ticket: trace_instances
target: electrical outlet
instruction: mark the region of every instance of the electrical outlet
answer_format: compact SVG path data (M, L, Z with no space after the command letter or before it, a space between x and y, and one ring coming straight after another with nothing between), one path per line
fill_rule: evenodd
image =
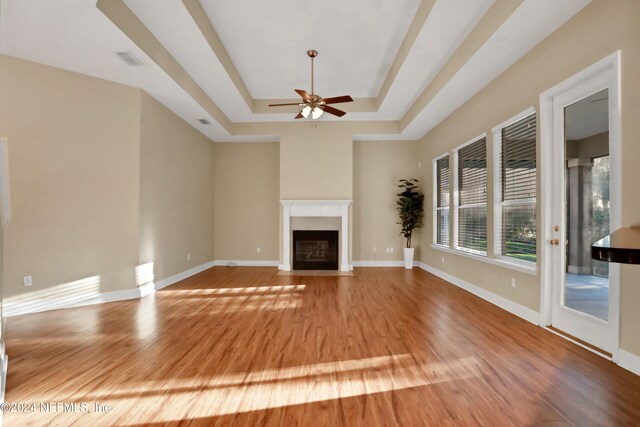
M516 287L516 279L512 277L511 280L511 287L514 288Z
M23 281L23 283L25 287L32 286L32 276L24 276Z
M419 160L418 164L418 168L421 168L422 164Z
M441 258L441 263L444 264L445 262L445 258L443 255Z
M390 253L394 253L394 248L392 247L390 248L388 249L390 249Z
M373 253L376 253L377 252L377 248L375 247L373 247L372 250Z
M257 253L261 253L261 247L258 246L256 249L256 251Z
M191 257L189 252L187 255L187 260L190 260Z

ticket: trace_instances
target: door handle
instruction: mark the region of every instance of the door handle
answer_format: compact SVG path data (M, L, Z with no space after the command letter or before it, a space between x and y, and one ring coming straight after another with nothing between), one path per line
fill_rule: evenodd
M559 245L559 239L551 239L549 243L552 245L557 246Z

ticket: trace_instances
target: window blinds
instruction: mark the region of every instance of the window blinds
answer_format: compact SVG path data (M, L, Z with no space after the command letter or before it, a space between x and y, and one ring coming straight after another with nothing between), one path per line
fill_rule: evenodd
M536 116L535 113L503 128L497 135L500 148L498 152L499 178L499 193L497 211L499 218L499 227L497 227L497 254L535 263L536 258Z
M457 248L485 254L487 247L487 208L486 204L487 198L487 170L486 147L486 139L484 137L457 150L457 244Z
M434 243L441 245L449 246L450 241L449 234L450 200L450 175L449 154L435 161L435 187L434 222Z

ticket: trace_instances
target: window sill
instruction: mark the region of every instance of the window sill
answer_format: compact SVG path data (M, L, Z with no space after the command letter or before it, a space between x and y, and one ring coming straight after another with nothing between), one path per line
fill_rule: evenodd
M430 245L434 249L453 254L472 259L474 260L491 264L517 271L527 274L533 275L537 275L537 266L528 266L508 261L503 258L491 258L487 256L474 254L469 252L453 249L449 247L435 244Z

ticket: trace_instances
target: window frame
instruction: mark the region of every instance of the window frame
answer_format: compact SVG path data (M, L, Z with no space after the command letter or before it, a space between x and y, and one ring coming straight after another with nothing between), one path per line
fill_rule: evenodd
M444 248L450 248L452 242L451 235L451 230L452 216L451 212L452 202L451 192L452 186L451 179L452 169L450 152L446 152L436 157L432 160L433 190L432 199L433 197L433 220L432 218L433 233L432 244L437 247ZM439 182L437 178L437 165L438 161L446 157L449 157L449 204L445 207L439 207L437 202L438 194L438 186ZM437 229L438 213L444 210L449 210L449 225L448 230L449 244L445 245L437 242Z
M536 236L536 262L527 261L501 254L501 248L500 231L502 227L502 206L508 206L527 205L533 202L536 212L536 229L538 229L538 202L536 197L514 201L502 202L502 189L501 174L502 166L500 161L500 157L502 148L502 130L511 125L534 114L538 115L535 107L531 106L501 123L492 129L493 141L493 194L494 198L493 203L493 254L495 258L511 264L514 264L530 270L536 270L539 261L538 244L538 236ZM538 139L539 137L538 126L536 126L536 194L538 190ZM540 119L536 116L536 120Z
M453 244L453 249L460 252L483 258L487 258L489 251L489 235L487 231L487 250L483 252L471 249L460 247L458 239L459 213L460 208L459 197L459 179L458 175L459 151L464 148L485 138L485 159L487 171L487 177L485 185L487 193L487 197L484 203L465 204L462 208L468 208L484 206L486 211L486 216L487 226L489 221L488 202L488 186L489 182L488 173L488 159L487 134L483 133L458 146L453 149L453 172L454 176L453 183L453 216L452 220L453 226L453 236L450 240Z

